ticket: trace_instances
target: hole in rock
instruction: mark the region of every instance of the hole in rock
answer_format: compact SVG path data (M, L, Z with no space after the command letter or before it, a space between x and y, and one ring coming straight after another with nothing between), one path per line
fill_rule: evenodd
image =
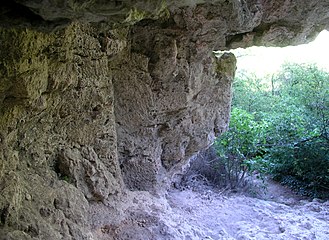
M3 225L5 224L9 213L9 204L7 204L7 205L3 207L0 211L0 224Z
M4 15L10 18L14 18L15 19L19 18L23 18L27 19L31 21L44 21L40 16L36 14L28 8L26 6L19 4L14 1L2 1L0 4L1 15Z

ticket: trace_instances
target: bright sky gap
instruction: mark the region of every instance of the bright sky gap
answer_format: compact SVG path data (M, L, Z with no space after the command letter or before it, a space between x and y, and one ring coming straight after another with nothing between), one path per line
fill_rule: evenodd
M304 44L296 46L291 46L282 48L276 47L252 47L245 49L237 49L233 51L237 58L238 59L237 66L238 71L242 71L253 72L259 77L264 77L267 75L271 75L279 70L280 66L285 62L304 63L314 63L325 70L329 72L329 62L328 58L329 54L329 32L324 30L317 37L314 41L308 44Z

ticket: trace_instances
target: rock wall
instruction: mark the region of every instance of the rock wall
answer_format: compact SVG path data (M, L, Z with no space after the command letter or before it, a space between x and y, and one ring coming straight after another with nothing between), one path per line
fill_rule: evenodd
M234 75L236 59L232 54L226 53L218 59L207 54L201 62L195 60L186 46L191 44L188 39L171 29L160 29L149 27L137 27L132 29L137 33L132 37L131 56L124 64L120 66L120 70L114 71L113 79L115 100L115 113L117 126L119 159L125 182L130 189L137 190L156 190L171 182L170 178L184 166L187 160L200 150L210 145L217 135L227 128L231 96L231 83Z
M0 235L4 237L7 228L13 228L23 232L13 232L12 239L28 239L26 235L43 239L61 239L59 238L87 239L87 235L83 232L87 223L88 201L103 201L111 195L120 193L122 188L121 175L117 161L116 138L113 91L112 81L108 73L108 59L100 48L98 39L94 38L90 28L75 23L63 30L52 34L48 34L28 29L1 29L1 108L1 198L0 202L2 231Z
M182 239L182 235L151 213L150 207L160 200L143 191L147 191L159 197L171 182L173 177L185 167L191 157L211 144L214 138L226 129L228 124L231 96L231 84L234 75L236 60L232 54L223 51L216 57L212 51L259 44L272 45L284 45L310 41L319 31L328 26L328 3L315 1L275 1L236 1L166 1L100 1L56 1L19 0L0 4L0 235L1 239L130 239L136 232L135 239ZM144 226L151 230L145 231L140 219L148 219Z

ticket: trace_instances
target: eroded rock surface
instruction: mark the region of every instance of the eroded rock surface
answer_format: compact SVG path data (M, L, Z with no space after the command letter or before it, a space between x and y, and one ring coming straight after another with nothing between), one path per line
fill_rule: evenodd
M147 197L151 207L153 202L160 208L162 200L139 190L147 191L160 197L175 175L181 171L196 153L210 145L215 137L225 130L228 124L231 96L231 83L234 75L236 61L233 54L222 52L216 58L212 51L252 45L285 45L310 41L321 30L328 26L329 10L328 1L223 1L91 1L54 1L18 0L0 5L0 179L0 239L102 239L110 236L114 239L130 239L133 233L151 240L162 234L164 239L182 239L182 233L177 232L165 221L156 217L150 209L138 210L141 205L139 198ZM131 232L123 228L131 225ZM170 211L164 206L161 211ZM146 222L139 221L146 218Z
M5 236L6 228L16 227L31 237L38 237L42 239L58 239L63 238L88 239L85 229L87 225L86 216L88 209L88 201L95 201L107 199L109 195L121 193L122 183L121 176L117 162L116 141L116 131L114 123L113 88L108 72L107 58L100 49L98 40L93 37L87 28L75 24L55 34L48 34L26 29L1 29L1 47L2 51L1 60L2 71L1 86L1 189L1 223L3 227L1 236Z

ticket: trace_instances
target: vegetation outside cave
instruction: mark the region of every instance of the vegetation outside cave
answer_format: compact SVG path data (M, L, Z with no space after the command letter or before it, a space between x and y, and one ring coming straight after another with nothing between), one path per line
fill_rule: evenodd
M214 147L218 157L210 163L217 176L216 183L231 189L245 187L247 177L256 173L258 177L269 176L275 180L289 187L300 195L316 198L329 198L329 70L319 64L306 62L290 61L283 64L269 74L260 74L247 68L238 70L233 86L234 93L229 131L216 140ZM241 49L238 54L243 55ZM323 47L322 51L326 51Z

